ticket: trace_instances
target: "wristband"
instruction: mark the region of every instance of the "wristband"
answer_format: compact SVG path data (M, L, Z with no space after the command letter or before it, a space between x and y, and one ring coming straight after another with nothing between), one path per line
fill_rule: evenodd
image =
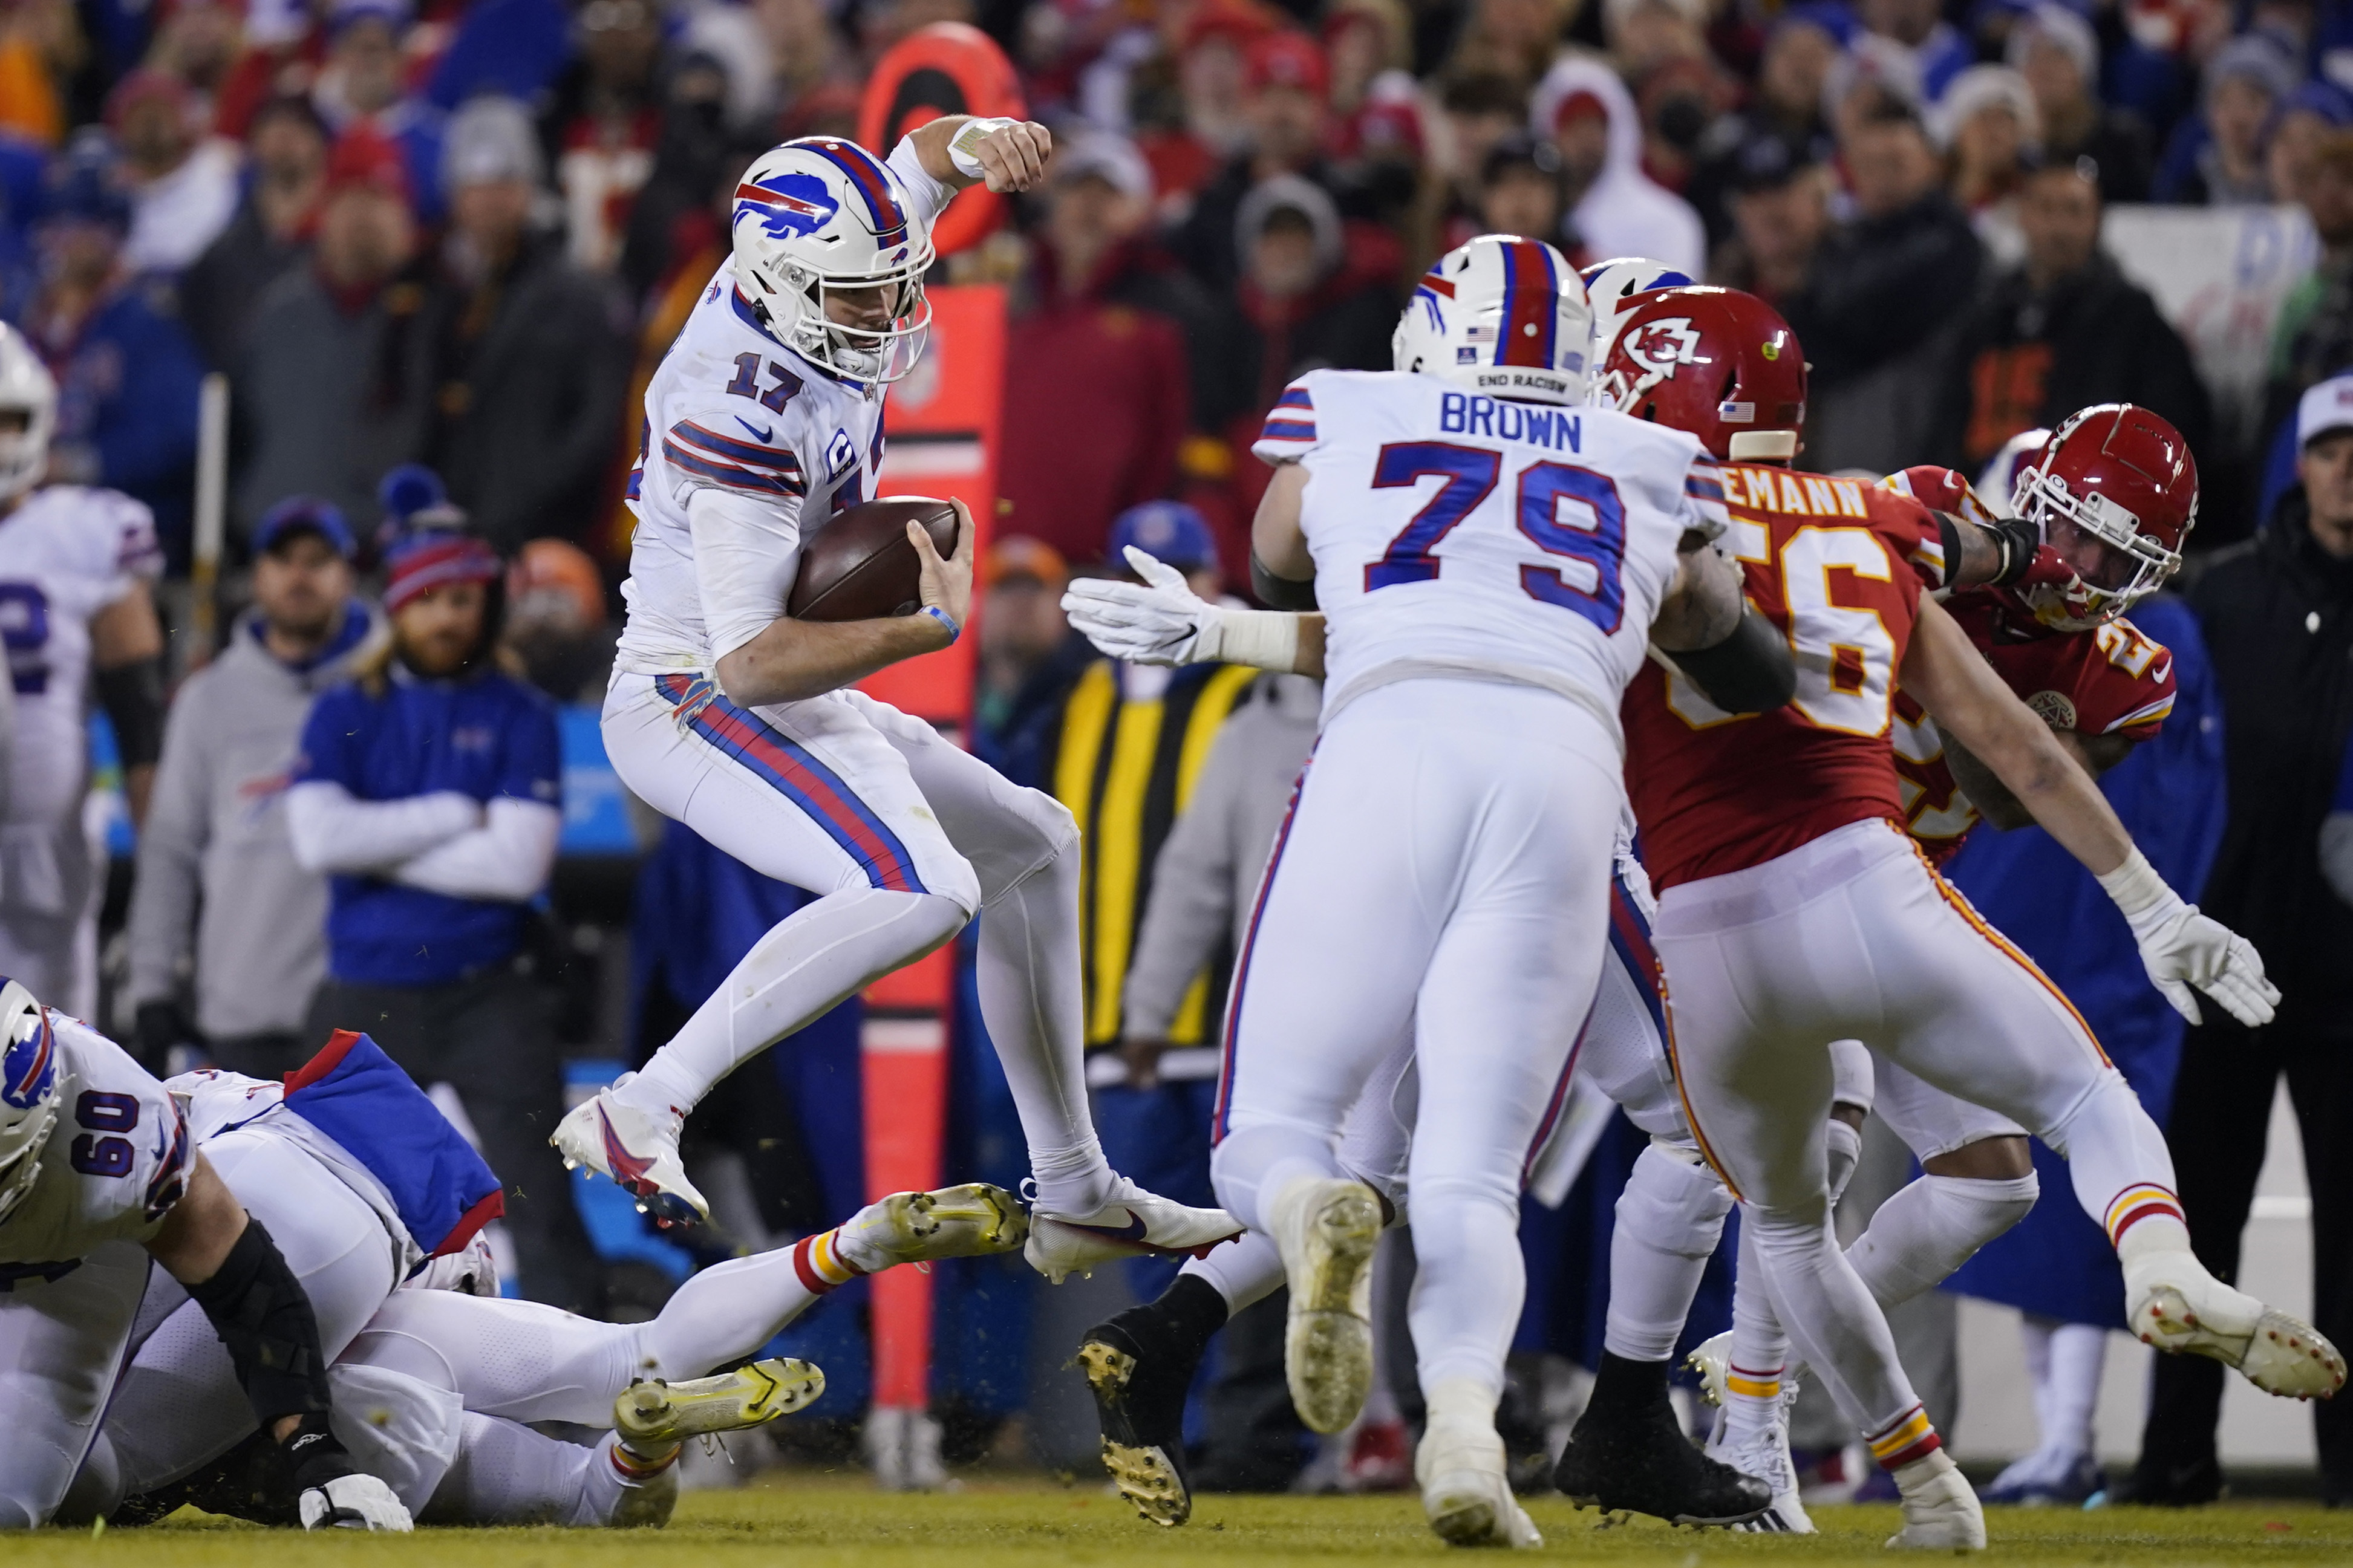
M1197 637L1192 662L1221 661L1282 672L1293 672L1297 661L1301 616L1286 611L1219 610L1207 619Z
M2136 932L2164 922L2184 902L2156 871L2137 847L2116 868L2096 879L2117 906Z
M962 127L949 143L948 153L951 163L958 173L970 179L979 180L985 177L985 172L974 151L981 141L999 129L1018 123L1008 116L985 119L975 118Z
M959 623L944 610L934 605L925 605L917 613L934 619L947 631L951 645L960 637L961 630Z

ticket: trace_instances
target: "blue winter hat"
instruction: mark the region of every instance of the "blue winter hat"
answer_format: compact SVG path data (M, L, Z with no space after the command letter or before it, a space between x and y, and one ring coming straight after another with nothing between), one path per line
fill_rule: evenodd
M1125 549L1132 545L1182 571L1219 570L1219 557L1214 536L1204 516L1195 508L1180 501L1156 500L1133 507L1119 514L1113 524L1106 550L1107 561L1123 565Z
M90 132L78 138L50 168L39 214L43 221L77 221L127 230L131 221L130 200L115 177L116 158L111 145L101 133Z
M376 498L389 522L405 526L418 514L448 506L447 489L437 472L421 463L405 463L388 469L380 479Z
M356 542L340 509L322 499L308 496L293 496L276 504L256 523L250 541L255 554L266 553L294 533L308 531L317 534L347 561L356 556Z
M1836 0L1801 0L1784 7L1773 23L1774 32L1793 25L1808 25L1825 32L1842 47L1850 45L1858 28L1858 24L1851 8Z

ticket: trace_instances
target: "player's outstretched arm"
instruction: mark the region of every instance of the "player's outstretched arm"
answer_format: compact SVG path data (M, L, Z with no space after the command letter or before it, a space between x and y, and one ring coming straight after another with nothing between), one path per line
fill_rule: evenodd
M849 686L892 664L949 646L968 618L973 573L975 529L967 507L955 500L959 536L953 555L941 557L922 528L910 521L907 531L921 561L920 594L923 607L941 612L838 623L803 622L778 615L759 634L717 658L714 670L721 689L735 703L753 706L801 700ZM691 503L693 508L733 503L735 499L703 490Z
M1996 827L2008 830L2032 825L2034 818L1984 763L1952 736L1941 736L1946 761L1957 784L1983 818ZM2073 730L2052 730L2053 738L2073 760L2095 780L2127 756L2137 742L2127 736L2117 734L2084 734Z
M260 1426L284 1448L299 1496L299 1512L306 1529L325 1525L405 1531L412 1527L406 1510L382 1480L359 1473L328 1426L327 1363L311 1302L269 1233L251 1217L199 1152L182 1195L147 1246L151 1257L188 1290L219 1334Z
M1677 574L1651 626L1651 640L1715 705L1732 713L1768 712L1786 704L1796 692L1796 667L1788 638L1745 602L1739 568L1707 543L1696 543L1679 559Z
M1324 672L1324 617L1320 614L1232 609L1209 603L1193 593L1181 572L1131 545L1125 558L1144 580L1082 578L1071 582L1061 601L1068 620L1106 656L1130 662L1167 666L1206 662L1225 662L1321 678Z
M1950 616L1924 594L1918 623L1900 672L1901 683L1926 709L1942 732L1972 752L2045 829L2096 876L2128 921L2152 981L2171 1004L2193 1023L2200 1019L2191 986L2210 994L2250 1027L2271 1020L2279 996L2252 944L2186 902L2157 875L2084 770L2074 763L2043 722L2002 682Z
M923 171L935 180L959 190L976 184L984 184L997 193L1026 192L1041 186L1052 149L1052 132L1041 123L1003 118L983 119L966 115L949 115L930 121L909 134Z

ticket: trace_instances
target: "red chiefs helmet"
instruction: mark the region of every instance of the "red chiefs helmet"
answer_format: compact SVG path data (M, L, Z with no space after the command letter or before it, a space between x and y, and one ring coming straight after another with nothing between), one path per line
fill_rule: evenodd
M1806 369L1802 351L1790 328L1767 303L1750 294L1715 286L1667 288L1641 296L1623 315L1597 383L1594 401L1631 415L1693 433L1720 459L1785 462L1795 456L1805 415Z
M2071 604L2051 591L2038 590L2028 596L2038 616L2048 624L2077 629L2115 619L2158 587L2181 563L2180 548L2195 522L2199 489L2196 465L2181 435L2165 419L2138 405L2113 404L2083 408L2060 424L2018 478L2014 503L2082 581L2083 588Z

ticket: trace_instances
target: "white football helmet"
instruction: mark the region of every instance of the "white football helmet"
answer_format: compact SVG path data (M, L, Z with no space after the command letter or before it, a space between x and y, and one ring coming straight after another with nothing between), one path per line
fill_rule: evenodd
M0 423L0 500L11 500L37 484L45 469L48 446L54 433L58 393L54 380L30 342L15 328L0 322L0 421L13 422L8 416L22 416L23 428L12 429Z
M2017 495L2019 482L2047 443L2052 433L2047 427L2032 427L2010 437L1985 466L1975 486L1976 493L1998 516L2022 515L2026 502Z
M20 982L0 980L0 1220L4 1220L28 1195L39 1173L39 1157L56 1122L60 1073L55 1031L48 1014Z
M1395 369L1431 375L1490 395L1552 404L1577 405L1586 401L1591 317L1584 286L1561 253L1548 244L1505 236L1480 236L1441 257L1419 283L1391 340Z
M1640 258L1616 258L1588 266L1581 274L1593 314L1592 342L1588 362L1598 369L1607 363L1619 331L1636 296L1656 289L1694 285L1695 279L1664 263Z
M812 362L854 383L888 384L909 374L923 354L932 314L922 280L935 258L928 223L913 209L889 167L853 142L820 135L774 147L750 165L735 189L732 207L733 268L743 292L777 336ZM825 306L828 293L885 289L889 321L881 329L842 325L828 320Z

